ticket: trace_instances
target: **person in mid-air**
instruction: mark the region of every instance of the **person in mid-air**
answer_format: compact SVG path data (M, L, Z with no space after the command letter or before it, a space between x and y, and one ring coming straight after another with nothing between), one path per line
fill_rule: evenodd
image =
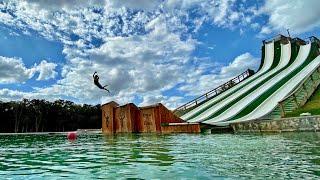
M98 77L97 72L94 72L93 76L94 82L94 83L98 88L108 91L110 94L110 92L106 87L109 85L102 86L99 82L99 75Z

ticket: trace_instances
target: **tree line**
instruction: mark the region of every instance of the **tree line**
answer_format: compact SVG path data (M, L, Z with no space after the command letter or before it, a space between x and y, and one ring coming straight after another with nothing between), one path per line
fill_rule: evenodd
M70 101L62 100L58 100L51 102L45 100L33 99L34 100L23 99L22 101L18 101L4 102L0 101L0 116L1 122L0 129L0 133L6 133L43 132L50 132L73 131L79 129L97 129L101 128L101 114L100 105L89 105L85 104L81 105L76 104Z

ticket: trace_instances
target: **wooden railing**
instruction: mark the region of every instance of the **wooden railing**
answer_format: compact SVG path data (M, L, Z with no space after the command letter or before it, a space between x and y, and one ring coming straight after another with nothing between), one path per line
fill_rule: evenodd
M180 116L182 115L193 108L194 108L208 100L218 95L234 86L238 84L247 78L254 74L254 71L250 69L247 70L236 77L223 84L204 94L198 97L191 101L190 101L183 105L177 108L173 111L176 115Z

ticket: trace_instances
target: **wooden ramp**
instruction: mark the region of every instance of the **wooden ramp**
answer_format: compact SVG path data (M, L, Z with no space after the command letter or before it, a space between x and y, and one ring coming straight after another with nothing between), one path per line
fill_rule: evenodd
M102 114L102 132L107 134L118 133L182 133L200 133L200 125L197 123L187 123L175 115L168 109L160 103L151 106L141 107L137 107L135 104L131 103L121 106L119 106L116 102L112 101L101 106Z

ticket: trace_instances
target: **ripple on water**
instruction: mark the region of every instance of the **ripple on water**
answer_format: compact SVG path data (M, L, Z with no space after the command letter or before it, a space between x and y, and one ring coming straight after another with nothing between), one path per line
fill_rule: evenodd
M170 178L199 179L209 179L217 177L236 179L259 178L319 178L320 174L320 133L285 133L284 134L258 135L248 135L214 134L210 135L196 134L179 134L169 135L147 134L134 134L107 136L96 134L80 135L76 141L70 142L62 135L12 135L0 136L0 178L24 179L28 178L35 179L39 178L54 179L58 177L75 179L110 178L133 178L150 179L155 178L166 179Z

